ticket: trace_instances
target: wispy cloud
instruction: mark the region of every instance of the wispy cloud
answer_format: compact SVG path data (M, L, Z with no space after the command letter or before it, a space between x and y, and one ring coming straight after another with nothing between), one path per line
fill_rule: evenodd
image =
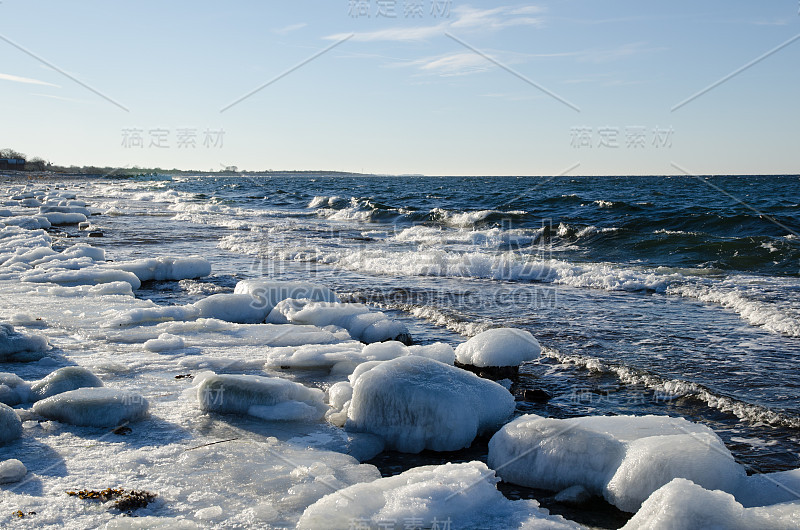
M297 24L292 24L281 28L273 29L272 32L281 35L285 35L291 32L296 31L305 27L307 27L308 23L295 23Z
M41 81L36 79L7 74L0 73L0 80L4 80L8 81L21 83L55 87L57 88L61 88L60 85L53 84L48 82Z
M453 18L434 25L385 28L369 32L358 32L353 35L352 40L365 42L376 41L393 41L402 42L424 40L444 35L446 31L495 31L515 26L540 26L543 22L541 15L544 11L540 6L504 6L488 9L480 9L466 5L454 7L451 12ZM348 34L335 34L324 37L328 40L339 40Z

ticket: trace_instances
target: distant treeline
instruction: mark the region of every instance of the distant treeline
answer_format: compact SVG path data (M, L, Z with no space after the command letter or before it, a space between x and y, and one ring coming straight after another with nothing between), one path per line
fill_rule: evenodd
M13 158L26 160L24 172L46 172L69 175L106 176L170 175L217 175L224 176L247 175L265 175L273 173L307 175L311 174L328 175L355 175L354 173L316 170L278 171L269 170L253 171L241 171L235 166L228 166L219 170L189 170L154 168L145 168L137 166L127 167L70 166L57 165L37 156L29 158L24 154L9 148L2 148L0 152L0 158Z

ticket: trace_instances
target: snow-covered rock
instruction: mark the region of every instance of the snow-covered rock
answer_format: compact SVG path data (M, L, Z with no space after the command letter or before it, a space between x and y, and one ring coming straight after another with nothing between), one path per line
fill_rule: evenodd
M138 420L146 416L149 406L148 401L140 395L131 392L99 387L101 388L83 388L62 393L37 402L33 407L35 412L46 418L78 426L111 427Z
M535 500L508 500L494 485L500 480L481 462L464 463L417 467L391 477L381 478L372 482L357 484L327 495L307 508L299 520L297 527L304 529L353 528L355 523L365 528L380 528L384 525L402 524L407 521L413 521L417 528L519 528L578 529L579 525L567 521L560 516L552 516L538 506Z
M38 360L42 358L49 347L47 339L39 335L31 335L20 333L14 330L13 326L6 324L0 324L0 362L22 362Z
M201 410L211 412L245 414L268 420L303 421L311 421L321 419L328 407L324 404L324 393L318 389L309 388L282 378L250 375L218 375L211 372L204 372L196 376L197 397Z
M532 360L538 357L541 352L541 348L538 342L529 331L513 328L493 328L485 331L471 338L467 341L457 346L455 352L457 361L462 364L483 367L519 366L522 362Z
M596 416L556 420L527 414L504 426L489 442L489 464L504 481L529 487L557 491L579 484L592 494L601 495L622 510L634 512L651 493L675 478L686 478L711 489L735 490L745 476L744 469L737 463L716 434L709 428L683 419L663 416Z
M211 267L209 262L200 256L180 257L163 256L165 257L139 259L130 261L118 262L106 265L110 268L125 271L135 274L141 282L156 280L160 281L167 280L178 280L205 277L211 273Z
M180 337L169 333L162 333L155 339L147 340L144 344L145 349L152 352L159 352L183 349L185 346L184 340Z
M31 397L33 401L41 400L65 392L81 388L98 387L102 387L103 383L91 372L84 368L76 366L68 366L54 371L39 381L31 385Z
M745 508L730 494L722 491L706 489L686 479L676 478L653 493L623 528L630 530L638 529L659 530L692 530L705 529L748 530L752 529L791 530L796 529L800 523L800 500L756 508Z
M392 320L383 313L378 311L372 311L365 304L347 303L317 302L307 299L285 299L277 304L268 315L267 322L281 324L290 323L315 325L319 327L323 327L332 325L346 329L353 339L366 343L370 343L391 340L398 340L405 343L410 342L410 336L407 328L402 322Z
M30 385L14 373L10 373L0 372L0 403L12 406L29 401L30 397Z
M214 318L230 322L245 324L263 323L269 313L260 302L254 296L247 294L220 293L212 295L193 304L197 310L199 317Z
M405 356L379 363L357 376L353 384L353 396L347 412L347 428L352 431L373 433L384 438L388 448L404 452L416 453L426 449L438 451L450 451L468 447L477 435L488 432L498 427L511 415L515 406L513 397L504 387L465 371L424 357Z
M14 409L4 404L0 403L0 445L15 440L21 436L22 432L22 426L20 418Z
M0 484L6 484L19 482L27 475L27 469L23 463L16 459L11 459L0 462Z
M310 282L295 282L255 279L257 280L243 280L237 283L234 290L234 294L249 294L257 298L260 306L265 309L267 314L280 302L286 299L308 299L314 301L339 303L339 299L330 289L323 285Z

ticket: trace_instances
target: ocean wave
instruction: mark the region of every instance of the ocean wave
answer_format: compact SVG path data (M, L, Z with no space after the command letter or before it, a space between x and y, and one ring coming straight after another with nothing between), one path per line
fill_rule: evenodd
M651 373L607 362L588 356L563 354L554 349L545 347L542 352L542 356L549 357L563 364L570 364L592 371L611 374L617 377L621 382L632 385L642 385L667 398L688 397L704 402L711 408L727 413L753 424L763 423L775 426L800 428L800 418L759 405L752 404L717 393L703 385L678 379L666 379Z
M749 298L735 288L724 288L720 285L712 286L693 284L675 284L666 289L668 294L691 298L704 302L719 305L736 313L742 318L754 326L761 326L770 331L793 337L800 337L800 314L789 314L790 308L778 308L774 302L769 303Z

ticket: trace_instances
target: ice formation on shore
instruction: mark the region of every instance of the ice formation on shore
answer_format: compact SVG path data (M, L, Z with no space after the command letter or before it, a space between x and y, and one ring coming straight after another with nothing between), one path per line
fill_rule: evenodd
M207 260L199 256L181 257L163 256L161 257L118 262L106 265L110 268L129 272L135 274L141 282L156 280L160 281L167 280L177 280L206 277L211 273L211 265Z
M624 511L636 512L641 504L653 492L675 478L686 478L709 489L734 490L745 477L745 471L733 458L718 436L709 428L683 419L663 416L591 416L561 420L544 418L534 415L525 415L504 426L490 441L488 463L504 481L529 487L558 491L578 484Z
M328 408L324 401L324 394L320 389L309 388L282 378L250 375L218 375L212 372L204 372L195 377L197 397L201 410L209 412L245 414L267 420L301 421L306 420L312 421L322 418Z
M106 427L113 427L145 418L149 408L149 403L144 397L132 392L99 387L78 389L58 394L37 402L33 406L34 412L46 418L77 426Z
M45 337L38 335L30 335L17 332L11 325L0 323L0 362L17 362L34 361L42 358L49 347L48 341Z
M257 298L259 306L263 308L267 314L280 302L287 299L308 299L313 301L339 303L339 298L330 289L323 285L310 282L298 282L267 280L243 280L237 283L234 290L234 294L248 294Z
M8 460L0 461L0 484L6 484L19 482L21 480L27 475L27 469L23 463L16 459L10 459Z
M446 364L419 356L406 356L379 363L357 376L353 384L353 396L347 412L347 428L352 431L373 433L385 439L387 447L403 452L416 453L426 449L437 451L454 451L469 446L476 436L499 427L512 413L515 406L513 396L501 385Z
M22 426L20 418L14 409L0 402L0 445L13 441L20 437L22 433Z
M639 510L623 528L629 530L646 528L650 530L697 529L701 528L735 530L765 529L782 530L795 530L800 522L800 501L780 503L764 507L746 508L730 494L723 491L706 489L687 479L676 478L657 490L644 502Z
M577 529L581 527L560 517L550 515L533 500L509 500L494 486L499 480L482 462L473 462L416 467L395 476L381 478L375 481L356 484L327 495L307 508L296 526L301 529L317 529L366 527L373 528L395 528L407 521L413 521L417 528L478 528Z
M102 387L104 383L91 372L84 368L76 366L67 366L59 369L51 373L41 380L31 385L30 395L32 401L36 401L69 391L81 388L98 387Z
M6 405L13 406L29 401L30 397L30 384L25 381L14 373L0 372L0 402Z
M538 357L541 352L541 348L538 342L529 331L513 328L493 328L478 334L455 348L456 360L461 364L479 367L494 367L519 366L522 362L532 360Z
M383 313L378 311L372 311L365 304L325 302L315 302L309 299L285 299L277 304L268 315L267 322L281 324L285 323L308 324L323 327L332 325L346 329L350 334L352 338L367 343L395 340L403 342L410 342L410 335L405 325L401 322L392 320Z
M169 333L162 333L156 338L147 340L144 344L145 349L152 352L162 352L183 349L185 346L184 340L180 337Z

